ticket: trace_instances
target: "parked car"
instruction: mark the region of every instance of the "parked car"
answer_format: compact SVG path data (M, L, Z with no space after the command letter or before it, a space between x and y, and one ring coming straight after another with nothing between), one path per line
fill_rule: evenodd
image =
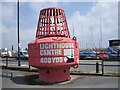
M3 58L8 56L7 51L1 51L1 57Z
M3 48L1 49L0 50L0 54L2 58L9 56L8 55L7 48Z
M26 50L20 50L20 58L22 59L26 59L27 61L28 57L28 51ZM18 51L16 54L16 55L18 59Z
M98 57L96 52L92 50L88 50L90 51L81 51L80 54L80 59L98 59L100 57Z
M114 60L116 60L120 59L120 54L119 52L118 54L119 50L116 51L109 47L108 46L108 51L109 59Z
M80 59L85 59L86 58L86 54L84 52L80 51Z
M104 52L100 52L98 55L100 59L109 59L109 56Z

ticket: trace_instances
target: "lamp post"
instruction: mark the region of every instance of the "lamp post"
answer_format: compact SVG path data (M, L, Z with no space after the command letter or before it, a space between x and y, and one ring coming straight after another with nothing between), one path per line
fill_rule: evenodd
M18 5L17 9L18 9L17 19L18 23L17 21L18 29L18 66L21 66L20 61L20 45L19 32L19 0L17 2L17 7Z

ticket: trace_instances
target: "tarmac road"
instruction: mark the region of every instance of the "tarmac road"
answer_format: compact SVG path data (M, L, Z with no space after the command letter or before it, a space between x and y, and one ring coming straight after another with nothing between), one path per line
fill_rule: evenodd
M1 71L5 72L9 72L7 73L12 72L13 74L13 78L2 77L2 88L118 88L118 77L114 77L100 76L94 76L84 75L80 75L78 79L70 83L61 85L57 84L51 85L28 85L28 84L25 79L24 76L27 75L32 74L30 73L34 74L38 72L30 72L15 70L4 69ZM95 65L79 65L79 68L76 70L79 70L83 72L95 72ZM108 72L108 71L112 72L116 72L118 71L118 67L120 66L116 65L119 62L114 62L110 64L115 64L115 66L105 66L105 71ZM9 62L8 66L12 67L13 65L17 66L17 60L13 60L15 61L9 61ZM22 63L20 64L24 65L28 65L28 62L24 60L20 62ZM90 64L97 63L93 61L92 61L90 62L89 63ZM5 64L5 60L4 61L3 59L2 64ZM87 62L88 63L88 61L83 61L83 63Z
M2 80L2 88L118 88L118 77L111 77L95 76L80 76L78 80L77 78L77 80L72 82L73 83L69 83L65 85L57 85L59 84L51 85L28 85L26 84L24 79L21 77L16 77L17 82L16 80L16 82L13 80L9 78L3 77Z

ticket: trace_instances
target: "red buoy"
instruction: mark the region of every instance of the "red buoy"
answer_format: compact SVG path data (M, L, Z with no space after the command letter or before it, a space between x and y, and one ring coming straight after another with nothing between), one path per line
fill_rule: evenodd
M40 11L40 15L39 17L37 29L36 36L36 40L35 40L28 44L29 64L34 67L37 67L39 70L39 79L40 81L49 82L58 82L65 81L70 79L70 67L78 68L79 58L79 46L76 37L70 38L70 34L69 32L67 23L64 10L59 8L47 8Z

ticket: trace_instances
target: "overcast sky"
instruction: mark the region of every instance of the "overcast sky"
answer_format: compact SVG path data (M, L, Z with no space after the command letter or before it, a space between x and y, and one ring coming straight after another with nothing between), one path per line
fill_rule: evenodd
M35 40L35 38L37 27L38 19L40 10L44 8L53 7L59 7L64 9L65 11L65 15L66 15L70 33L71 37L73 37L73 30L74 28L75 35L78 39L80 46L80 48L92 48L96 47L97 48L101 47L101 34L102 34L102 47L108 47L108 40L115 39L119 38L118 37L118 3L116 2L94 2L90 1L92 2L20 2L20 40L21 48L26 48L28 44L29 43L33 40ZM2 44L0 44L0 47L5 48L11 49L12 45L14 46L14 49L17 49L17 3L15 2L1 2L0 8L0 28L0 36ZM101 33L100 32L100 19L101 21L101 29L102 33Z

